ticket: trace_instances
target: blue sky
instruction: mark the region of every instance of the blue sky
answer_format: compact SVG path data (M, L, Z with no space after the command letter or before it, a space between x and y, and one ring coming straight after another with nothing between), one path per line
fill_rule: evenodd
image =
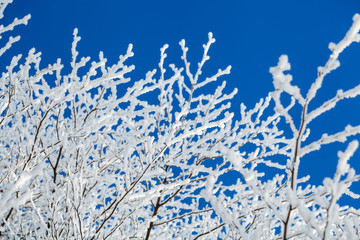
M292 67L291 73L294 78L294 84L298 85L304 95L316 76L317 66L325 64L330 52L328 48L329 41L339 42L352 24L352 17L356 12L360 13L360 1L356 0L337 1L333 0L301 1L280 0L274 1L227 0L219 1L207 0L157 1L135 0L128 1L120 0L16 0L5 10L5 24L15 17L22 17L29 13L33 16L28 25L19 27L14 31L22 36L21 43L16 44L1 60L2 65L15 53L27 53L30 48L34 47L43 53L43 67L61 57L64 63L69 62L73 28L77 27L82 38L78 47L81 56L90 56L96 60L100 49L111 62L116 60L120 54L124 54L129 43L133 43L135 56L130 62L136 65L135 73L131 75L134 80L142 78L147 71L157 67L161 48L166 42L171 46L168 50L168 63L181 64L179 41L185 37L189 50L189 57L194 66L202 55L202 44L207 42L208 32L213 32L216 42L210 51L211 61L205 66L205 73L215 73L217 69L232 65L232 74L226 77L228 93L235 87L240 89L232 104L232 111L238 114L240 102L252 108L255 103L273 89L269 67L275 66L281 54L287 54ZM360 83L360 44L354 44L340 56L341 67L326 78L323 88L319 92L314 107L334 95L337 89L341 88L345 90ZM360 98L342 102L335 110L326 114L311 125L313 139L319 138L323 132L334 133L341 130L349 123L353 125L360 125ZM303 160L300 174L310 174L313 183L321 183L325 176L333 176L336 168L336 151L346 149L346 144L334 144L310 155ZM357 155L349 162L360 173L360 153L359 149ZM345 199L343 201L360 207L359 203ZM352 188L360 194L360 183Z

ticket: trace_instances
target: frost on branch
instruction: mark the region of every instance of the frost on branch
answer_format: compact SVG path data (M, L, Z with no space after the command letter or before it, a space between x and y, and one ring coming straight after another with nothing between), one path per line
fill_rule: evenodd
M347 91L339 90L335 97L323 103L319 108L309 112L308 106L328 73L339 65L338 56L351 42L359 41L359 18L356 14L353 26L340 43L330 45L333 52L325 66L319 68L319 75L305 97L292 82L292 75L283 72L291 70L287 55L280 56L278 66L270 68L275 89L249 110L241 103L238 121L234 121L234 114L229 111L231 100L238 90L226 91L226 82L221 79L230 72L230 66L205 74L202 69L209 59L209 52L215 40L210 32L195 72L191 70L185 40L180 41L184 66L167 65L166 45L160 49L159 71L151 70L141 80L131 79L131 73L135 67L125 62L134 55L131 44L115 64L110 65L101 51L97 60L82 56L77 50L80 39L77 28L74 32L71 53L70 71L66 74L61 59L45 68L40 68L41 54L32 48L25 57L21 55L13 56L0 80L0 237L6 239L238 239L359 239L359 210L346 206L339 206L338 200L345 194L356 199L360 196L350 190L351 184L360 178L347 162L359 144L355 141L351 142L346 150L338 153L339 161L333 179L326 178L321 186L310 185L309 176L298 178L301 159L306 155L336 141L345 142L347 138L360 132L360 126L345 126L344 131L331 135L324 134L321 138L309 143L305 140L311 133L308 124L343 99L356 97L360 94L359 85ZM27 21L25 17L2 29L2 33ZM281 94L291 95L292 102L285 107L281 101ZM298 103L302 108L302 114L298 115L289 112ZM281 128L283 121L290 125L290 134L285 134ZM237 175L229 185L222 182L230 174ZM1 14L10 1L0 0ZM271 177L265 169L275 169L276 174Z
M217 169L209 175L218 177L211 179L202 193L211 204L216 212L222 219L224 228L228 226L226 230L231 238L258 239L360 239L359 210L348 206L339 206L338 201L344 194L356 199L360 196L350 190L352 183L359 181L360 177L347 162L354 153L358 145L356 141L350 143L345 153L339 152L339 160L334 179L326 178L322 186L314 186L309 181L309 176L299 179L298 174L302 158L314 151L321 150L322 146L336 142L345 142L350 137L360 133L360 126L344 126L344 130L331 135L324 133L320 139L312 141L305 141L311 133L309 123L319 116L335 107L338 102L347 98L355 98L360 94L359 85L347 91L338 90L336 96L325 102L316 109L309 111L308 106L315 97L318 89L322 86L325 76L340 65L338 58L340 53L353 42L359 42L360 17L356 14L353 19L354 23L343 40L336 44L330 44L332 53L324 67L319 67L318 77L310 88L306 95L302 95L299 88L292 84L292 75L283 72L290 70L290 64L286 55L281 56L276 67L270 68L275 90L269 94L274 101L276 114L270 117L271 121L256 121L260 118L252 117L245 127L238 130L239 135L230 141L236 141L244 137L255 136L256 141L250 141L256 145L255 151L240 150L250 142L239 145L233 143L226 148L228 154L224 156L231 162L230 168ZM236 170L243 177L234 185L226 186L219 181L224 171ZM278 121L283 121L290 126L290 133L286 134L286 140L279 132L277 125ZM266 178L267 173L260 170L263 164L269 167L278 169L277 174L273 177ZM289 105L284 105L281 100L282 93L291 96L291 101ZM290 111L297 103L302 109L302 113L297 115ZM256 108L254 112L249 110L248 114L258 114L264 111ZM247 114L241 110L242 121L247 118ZM220 235L214 234L212 238ZM250 132L246 132L250 127Z
M21 19L15 18L13 22L7 26L0 25L0 40L5 32L11 31L13 30L15 26L20 25L22 24L27 25L29 18L30 20L30 15L27 15ZM8 41L4 46L0 48L0 56L2 56L10 47L11 49L12 44L19 41L20 40L20 36L18 36L14 37L10 36ZM12 3L12 0L4 0L0 1L0 18L1 20L4 16L3 13L6 7L9 3Z

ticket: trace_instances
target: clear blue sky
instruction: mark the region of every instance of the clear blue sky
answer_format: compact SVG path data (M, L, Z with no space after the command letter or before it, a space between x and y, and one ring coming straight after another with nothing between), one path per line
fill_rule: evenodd
M133 79L142 78L147 71L157 67L161 46L167 42L170 46L168 50L168 63L181 63L179 41L185 38L189 47L190 60L195 64L202 56L202 44L206 42L208 32L213 32L216 42L210 52L211 59L204 72L214 73L219 69L232 64L232 74L226 78L228 83L227 88L229 92L235 87L240 90L233 102L233 110L237 115L241 101L250 108L262 97L273 89L269 67L276 65L280 54L288 54L292 68L291 73L294 77L294 84L298 85L304 94L316 77L316 67L325 63L329 55L328 45L330 41L338 42L344 35L352 23L352 17L356 12L360 13L360 0L305 0L301 1L281 0L264 1L246 0L184 0L180 1L114 0L15 0L5 11L5 24L15 17L22 17L30 12L32 17L27 27L17 27L16 33L21 34L23 39L0 61L2 65L13 53L26 53L32 46L43 53L43 67L59 58L63 58L63 63L70 62L70 52L73 28L77 27L82 38L78 48L81 56L90 56L97 59L100 49L110 61L115 61L120 54L124 54L129 43L133 43L135 56L131 62L136 65L135 73L131 75ZM318 104L334 95L338 88L347 89L360 83L360 44L355 44L340 56L341 67L327 78L317 98ZM323 132L334 133L343 129L349 122L353 125L360 124L360 99L342 102L337 108L317 120L312 126L312 137L317 140ZM336 151L346 149L346 144L333 144L311 155L303 160L301 174L310 174L312 183L321 183L325 176L333 176L337 163ZM360 153L359 149L357 155L349 162L360 173ZM360 193L360 183L354 186L355 192ZM344 201L360 207L360 203L352 202Z

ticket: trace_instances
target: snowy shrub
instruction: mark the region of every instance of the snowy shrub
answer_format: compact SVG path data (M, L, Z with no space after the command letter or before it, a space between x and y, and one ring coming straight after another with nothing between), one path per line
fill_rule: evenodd
M21 55L14 56L0 79L0 235L2 239L223 239L360 239L360 211L352 207L339 205L338 200L345 194L353 198L359 198L349 187L360 177L347 163L359 145L356 140L350 142L345 150L338 152L338 164L333 178L326 178L320 186L311 184L308 177L299 178L298 174L303 157L327 144L347 141L348 137L360 133L360 126L346 126L343 131L329 135L324 133L320 139L308 141L310 122L334 107L343 99L357 97L360 93L360 85L346 91L339 90L335 96L313 110L308 107L323 84L324 78L339 66L339 54L353 42L359 42L360 16L355 14L352 27L338 44L330 43L331 55L324 66L318 68L318 76L305 95L292 82L292 75L283 72L291 70L287 55L280 56L277 66L270 68L275 89L249 110L242 103L240 113L229 113L230 103L237 90L225 94L226 82L219 79L230 72L230 67L221 69L206 77L202 75L202 68L209 59L208 50L215 41L211 33L196 71L192 71L187 56L188 49L184 40L180 41L184 66L166 65L166 44L160 51L159 70L150 70L142 80L129 79L134 67L126 64L127 59L133 56L131 44L115 64L109 65L101 51L97 60L90 61L89 57L79 58L77 48L80 38L75 28L72 47L71 72L65 74L61 59L45 68L40 68L41 54L32 49L25 57ZM26 16L0 29L1 35L21 24L26 24L30 17ZM11 37L0 50L0 56L21 38ZM231 174L238 175L231 184L224 184L222 180ZM0 17L11 0L0 0ZM291 96L289 105L283 102L283 96ZM295 107L300 107L303 111L290 111ZM234 114L240 116L238 121L233 120Z

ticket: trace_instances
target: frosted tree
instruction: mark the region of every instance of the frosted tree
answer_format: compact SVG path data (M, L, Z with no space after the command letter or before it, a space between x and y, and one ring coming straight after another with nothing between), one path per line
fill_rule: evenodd
M299 178L298 174L301 160L304 156L314 151L320 150L323 145L335 142L345 142L349 136L357 135L360 131L360 126L354 127L348 124L343 131L330 135L324 133L320 139L312 142L306 141L310 134L309 123L319 116L335 107L338 102L344 99L357 97L360 93L360 85L346 91L338 90L335 96L322 104L316 109L309 111L308 105L315 97L317 92L322 86L325 76L340 66L338 58L340 53L352 43L360 41L360 15L356 14L353 18L353 24L345 36L338 44L330 43L329 48L332 52L324 67L318 67L318 75L305 96L300 93L300 89L291 83L292 76L283 72L290 70L290 64L286 55L281 55L277 66L270 68L275 89L270 95L275 103L274 110L289 127L292 137L282 140L282 144L264 138L255 143L260 149L255 156L235 148L229 148L229 160L242 176L244 180L231 187L223 186L217 179L222 173L211 173L204 195L213 206L218 206L217 215L223 218L223 224L234 223L232 230L234 237L248 239L359 239L359 210L348 206L338 206L337 201L345 194L357 200L360 196L349 189L353 182L359 181L360 175L357 175L347 162L358 147L358 141L351 141L345 151L338 151L338 164L333 178L325 178L322 186L315 186L308 182L309 176ZM266 164L270 167L278 169L280 173L273 178L260 178L267 173L257 171L260 164ZM302 109L300 116L293 116L289 111L298 103ZM284 106L280 97L283 93L291 96L291 102L288 106ZM226 191L236 191L232 198L226 197ZM279 161L281 154L288 160L283 162ZM276 156L271 156L269 153L275 152ZM297 127L296 122L301 122ZM242 119L246 118L243 113Z
M315 110L309 111L307 106L315 97L326 75L339 66L338 55L353 42L359 42L360 16L355 14L353 25L341 42L329 45L332 53L327 63L318 69L318 76L305 97L301 94L299 88L291 83L292 76L283 72L291 69L287 56L281 56L278 65L269 70L273 76L275 89L248 111L242 103L239 122L233 120L234 113L229 112L230 102L238 90L226 94L226 81L218 83L223 76L230 73L230 67L220 69L211 76L203 77L202 68L209 59L208 52L215 40L210 32L208 42L203 45L204 53L194 72L187 57L188 50L184 40L180 41L184 66L167 65L166 44L160 51L159 70L150 70L142 80L133 80L129 77L135 66L126 66L126 60L133 56L131 44L116 64L108 65L103 53L99 52L99 59L91 62L89 57L78 58L77 46L80 38L75 28L71 52L70 73L64 73L64 66L60 60L41 69L41 54L32 48L25 57L15 55L0 78L0 236L4 239L254 239L359 239L359 210L345 206L339 206L337 202L344 193L354 198L360 197L348 189L359 177L347 162L358 146L357 141L350 142L345 151L339 153L339 161L334 178L325 178L323 186L314 186L305 178L298 177L301 159L306 155L336 141L345 142L349 136L359 134L360 127L347 126L344 131L331 135L324 134L319 140L312 142L305 141L310 133L308 123L332 108L344 98L353 98L360 94L360 86L339 93ZM242 176L230 186L222 183L221 179L232 171ZM29 15L5 27L0 25L1 35L18 25L28 23ZM260 170L259 165L277 169L279 174L272 178ZM0 56L21 38L11 37L0 51ZM304 109L299 116L293 116L290 111L296 103ZM286 107L281 100L281 94L291 95L292 102ZM1 18L4 10L11 0L0 0ZM289 126L291 138L280 127L285 121ZM214 84L218 87L209 91Z

